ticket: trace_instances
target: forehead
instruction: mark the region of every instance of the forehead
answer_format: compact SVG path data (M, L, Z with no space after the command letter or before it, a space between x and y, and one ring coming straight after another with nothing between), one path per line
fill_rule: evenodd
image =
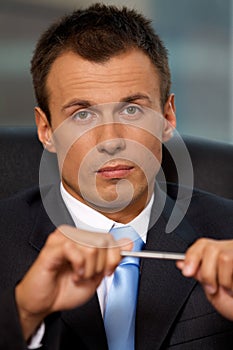
M116 102L123 96L137 91L155 93L159 94L159 90L160 81L158 72L148 56L140 50L135 49L111 58L107 62L101 63L91 62L70 51L64 53L56 59L52 65L47 78L47 89L49 93L49 99L57 98L65 100L71 98L71 94L75 98L91 99L97 103Z

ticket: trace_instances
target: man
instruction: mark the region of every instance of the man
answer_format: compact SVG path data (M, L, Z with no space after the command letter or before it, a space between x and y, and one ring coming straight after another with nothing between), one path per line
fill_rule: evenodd
M166 49L145 18L134 11L96 4L86 10L77 11L54 24L43 34L38 43L32 61L32 74L38 105L35 109L35 115L39 138L48 150L57 154L62 185L30 190L1 203L1 276L0 349L42 348L47 349L108 349L116 349L109 337L108 330L113 324L104 322L114 276L112 274L121 260L121 250L132 250L132 242L127 239L119 241L106 233L116 227L129 226L137 230L145 244L144 250L186 252L185 260L179 262L147 259L141 261L136 313L135 329L130 336L130 347L125 343L118 349L196 349L201 346L205 349L231 349L233 345L233 285L232 280L233 244L231 240L233 223L233 202L195 190L187 212L181 223L169 234L165 234L166 226L175 202L176 186L170 186L168 196L164 195L155 182L162 156L161 144L170 138L176 125L174 95L170 93L170 76ZM117 322L120 327L124 314L124 309Z

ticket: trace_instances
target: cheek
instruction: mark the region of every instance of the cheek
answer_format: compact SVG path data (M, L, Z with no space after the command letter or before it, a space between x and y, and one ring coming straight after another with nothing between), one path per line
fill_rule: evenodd
M142 167L144 169L145 175L146 175L148 184L151 183L159 171L160 167L161 167L162 157L162 145L160 141L161 140L159 140L153 136L149 135L147 135L147 136L144 140L143 146L144 146L146 151L144 153L144 163Z
M157 142L152 145L152 149L151 150L155 157L161 165L162 157L162 144L161 142L157 140Z
M58 149L58 159L60 172L62 168L62 174L66 176L64 177L71 178L78 178L78 173L81 165L87 154L92 147L94 147L89 139L87 141L85 137L81 138L70 146L64 147L64 144L60 149L60 153Z
M140 144L147 150L151 153L152 153L155 158L160 162L161 162L162 156L162 144L160 140L154 136L147 132L141 132L137 134L136 132L134 135L134 141L135 141Z
M78 172L80 165L85 154L82 154L82 150L79 149L75 146L71 146L71 147L65 156L63 164L63 171L66 171L67 174L71 173L70 174L71 177L74 172Z

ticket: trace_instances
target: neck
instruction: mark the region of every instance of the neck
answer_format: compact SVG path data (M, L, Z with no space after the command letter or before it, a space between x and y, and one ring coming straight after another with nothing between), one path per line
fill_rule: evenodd
M154 183L148 190L148 188L142 193L137 197L132 200L129 205L128 205L122 209L117 208L113 208L109 209L110 208L99 207L95 204L89 202L75 192L66 187L66 185L63 181L63 185L66 191L73 197L84 204L92 208L111 220L124 224L126 224L130 222L138 216L142 212L149 202L151 198L154 191Z
M134 208L132 208L132 205L130 205L126 208L123 210L117 212L111 213L107 213L103 211L99 210L98 211L105 216L110 219L116 222L123 223L121 224L126 224L130 222L136 217L140 214L145 207L147 203L146 204L139 206L141 207L137 206Z

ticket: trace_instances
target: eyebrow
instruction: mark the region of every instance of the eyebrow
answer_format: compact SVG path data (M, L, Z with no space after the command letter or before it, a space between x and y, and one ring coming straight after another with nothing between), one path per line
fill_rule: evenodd
M95 105L95 103L91 103L91 101L79 99L75 99L73 100L72 100L63 106L62 107L62 111L63 111L71 107L75 106L79 106L83 108L87 108L93 105Z
M144 94L139 93L137 94L131 95L124 98L119 102L128 102L128 103L137 101L138 100L145 100L149 102L149 103L153 103L152 102L149 96L148 96Z
M62 111L74 106L78 106L84 108L86 108L97 105L99 104L94 102L95 101L91 101L80 99L74 99L72 100L63 106L62 107ZM123 102L130 103L134 102L138 100L145 100L149 102L149 103L153 103L152 102L149 96L148 96L144 94L139 93L132 95L123 98L118 102Z

